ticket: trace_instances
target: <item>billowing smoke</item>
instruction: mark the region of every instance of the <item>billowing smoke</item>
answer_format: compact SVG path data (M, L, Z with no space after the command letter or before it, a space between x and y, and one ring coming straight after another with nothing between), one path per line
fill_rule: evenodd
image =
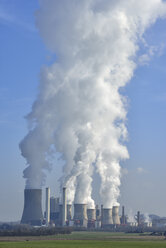
M24 138L20 145L22 155L26 158L28 166L24 171L24 176L27 180L26 187L31 188L40 188L44 182L44 175L43 170L51 168L52 157L61 154L61 158L64 162L63 174L61 178L62 184L67 186L69 202L88 203L89 207L94 207L94 202L91 196L92 192L92 181L94 169L101 175L101 185L100 189L101 199L105 207L111 207L118 204L121 171L119 162L130 157L124 143L127 138L127 131L125 126L126 118L126 98L120 94L120 89L126 85L132 77L138 61L137 56L140 42L144 42L143 35L146 29L155 22L157 18L162 17L166 14L166 3L159 0L67 0L39 0L40 8L36 13L36 23L42 37L47 46L56 56L55 63L42 69L39 92L37 99L33 105L31 113L27 117L30 128L28 135Z

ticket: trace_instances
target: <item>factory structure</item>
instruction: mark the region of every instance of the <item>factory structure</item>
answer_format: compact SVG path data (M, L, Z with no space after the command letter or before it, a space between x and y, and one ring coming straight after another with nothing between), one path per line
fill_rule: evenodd
M45 207L45 211L43 215L42 208L42 189L24 189L24 207L22 216L21 220L21 224L28 224L34 226L39 226L43 225L50 226L50 225L55 226L61 226L93 228L105 228L129 225L130 223L127 222L127 217L125 214L124 206L122 206L122 213L119 217L119 206L114 206L111 208L105 208L102 204L100 208L97 204L94 209L87 207L87 204L81 203L82 204L75 203L72 205L67 203L67 197L66 188L64 187L62 191L62 202L60 202L60 199L55 197L50 197L50 188L46 188ZM139 226L141 223L140 213L139 210L135 218L135 223L130 224L132 225Z

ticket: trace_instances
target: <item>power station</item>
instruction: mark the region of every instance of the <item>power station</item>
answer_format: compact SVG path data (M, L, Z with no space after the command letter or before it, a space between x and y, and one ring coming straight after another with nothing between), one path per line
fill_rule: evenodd
M100 208L97 204L95 208L88 208L88 205L85 203L80 203L68 204L68 197L67 188L65 187L62 188L62 194L60 198L58 197L50 196L50 189L48 186L45 190L45 210L43 216L42 205L42 189L24 189L24 205L23 212L21 220L21 224L27 224L33 226L44 226L48 227L52 226L63 227L86 228L90 230L91 229L110 229L114 230L117 229L121 231L127 230L126 228L152 227L152 222L145 220L145 216L138 211L132 221L128 217L125 213L125 208L126 207L122 206L122 212L119 216L119 206L114 206L111 208L107 208L102 204ZM153 226L162 225L162 223L157 222L154 222Z
M119 214L119 206L113 206L113 208L104 208L102 204L100 210L97 204L96 208L87 208L87 204L83 203L79 203L69 204L67 202L67 189L64 187L62 191L62 202L58 199L60 198L50 197L50 188L46 188L45 201L45 217L43 217L42 208L42 189L24 189L24 207L22 216L21 221L22 224L29 224L35 226L39 226L43 224L47 226L51 225L62 226L69 226L82 227L95 228L106 227L112 225L121 225ZM121 218L124 219L124 216Z

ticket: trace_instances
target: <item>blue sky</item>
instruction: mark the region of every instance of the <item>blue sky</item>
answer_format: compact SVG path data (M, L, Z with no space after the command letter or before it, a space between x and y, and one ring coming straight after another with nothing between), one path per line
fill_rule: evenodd
M0 98L0 159L0 165L1 169L0 178L0 195L1 199L0 210L0 220L17 220L21 217L23 205L23 193L25 182L21 175L25 166L25 160L21 157L18 145L21 140L27 133L27 128L24 116L31 110L31 106L36 96L38 91L40 68L45 64L51 63L51 54L46 48L39 35L38 31L35 27L35 20L34 13L38 6L37 1L31 0L0 0ZM166 215L165 207L166 203L165 193L166 183L165 177L166 171L166 133L165 129L166 125L166 71L165 67L166 63L166 20L159 20L153 27L149 29L145 35L147 42L154 47L154 53L150 61L138 67L132 80L122 92L128 97L129 104L128 119L127 123L129 134L129 140L127 145L130 155L130 159L122 163L124 170L124 175L122 179L121 194L120 202L125 205L128 211L132 208L133 212L139 209L143 212L154 213L161 215ZM55 167L47 179L47 185L50 185L53 193L59 191L55 189L54 183L60 172L60 168L57 169L58 173L55 173Z

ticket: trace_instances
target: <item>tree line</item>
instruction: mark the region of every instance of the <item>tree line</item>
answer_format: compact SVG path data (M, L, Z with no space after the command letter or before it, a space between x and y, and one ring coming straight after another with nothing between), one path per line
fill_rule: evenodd
M27 225L21 225L13 226L7 225L9 226L0 226L0 236L37 236L50 235L65 234L69 234L73 231L72 230L71 228L49 227L34 227Z

